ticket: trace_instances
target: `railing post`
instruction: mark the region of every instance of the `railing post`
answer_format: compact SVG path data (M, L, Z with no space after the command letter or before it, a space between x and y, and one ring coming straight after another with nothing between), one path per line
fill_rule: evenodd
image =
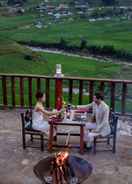
M15 95L16 97L15 90L15 77L13 75L11 78L11 86L12 100L12 106L15 107L16 106Z
M93 100L93 96L94 90L93 92L94 82L93 81L89 81L89 102L90 104Z
M36 82L37 86L37 91L40 91L41 89L41 82L40 78L37 78Z
M4 75L2 78L2 85L3 97L3 101L4 109L8 108L7 107L8 102L7 101L7 88L6 77Z
M104 81L102 81L100 82L99 91L103 93L104 93L104 89L105 85L104 86Z
M83 104L82 103L83 91L83 81L81 79L79 82L79 105Z
M122 99L121 108L122 114L125 114L126 108L126 102L127 88L127 84L125 83L123 83L122 90Z
M49 108L50 100L50 80L48 79L47 78L45 82L45 86L46 100L46 107Z
M32 78L30 77L28 78L29 86L29 107L32 108Z
M115 84L116 83L112 82L110 84L111 93L110 106L112 109L112 111L115 111Z
M20 105L22 109L24 105L24 88L23 77L20 77Z
M69 103L72 103L72 99L73 91L73 80L71 78L69 81L69 92L68 99Z

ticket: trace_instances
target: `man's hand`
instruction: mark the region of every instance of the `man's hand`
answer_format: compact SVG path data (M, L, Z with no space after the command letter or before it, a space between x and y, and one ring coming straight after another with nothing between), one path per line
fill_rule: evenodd
M100 132L96 130L92 130L93 133L98 133Z

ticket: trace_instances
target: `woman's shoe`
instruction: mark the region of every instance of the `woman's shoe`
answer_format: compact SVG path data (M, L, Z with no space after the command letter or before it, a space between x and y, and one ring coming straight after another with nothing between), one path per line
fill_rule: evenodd
M85 148L88 150L86 151L91 151L92 150L92 146L90 147Z

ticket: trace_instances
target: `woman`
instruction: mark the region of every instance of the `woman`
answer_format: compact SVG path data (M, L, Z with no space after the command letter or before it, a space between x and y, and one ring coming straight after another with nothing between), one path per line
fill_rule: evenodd
M42 131L43 132L47 135L49 135L49 126L48 121L50 116L51 117L53 115L59 115L60 113L60 111L57 111L53 112L45 110L44 106L43 105L44 101L45 103L45 94L44 94L41 92L37 92L36 95L37 102L34 109L33 116L33 123L32 125L33 129Z

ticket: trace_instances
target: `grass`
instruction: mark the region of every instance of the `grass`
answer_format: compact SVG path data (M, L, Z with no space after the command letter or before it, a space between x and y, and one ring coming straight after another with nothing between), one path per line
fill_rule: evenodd
M41 61L33 61L25 60L24 57L25 53L27 53L31 51L25 49L19 45L14 43L9 47L10 44L5 46L7 46L5 50L0 49L0 54L1 52L0 59L0 72L5 73L24 73L35 74L50 75L54 75L55 69L55 65L58 63L62 64L63 71L65 75L71 76L90 77L111 78L115 77L115 74L120 72L120 65L109 63L97 62L93 59L94 60L78 58L70 56L67 56L56 54L41 53ZM7 52L8 49L8 54Z
M71 43L78 44L79 44L82 37L87 39L88 43L88 44L109 45L114 45L116 48L123 49L130 51L132 51L132 39L131 35L132 29L131 30L132 25L132 21L121 21L117 20L109 21L105 21L90 23L86 21L81 20L77 20L73 22L68 22L66 21L62 23L56 25L56 24L49 25L48 28L38 29L33 26L34 22L38 19L38 15L34 14L26 14L22 16L8 17L0 17L0 41L2 39L1 38L5 38L9 40L24 41L22 40L28 41L32 40L38 42L56 42L60 40L60 37L64 37L65 39ZM45 16L43 21L47 24Z
M105 21L89 23L88 21L78 20L76 20L72 22L65 21L62 23L56 25L55 23L52 24L47 27L49 28L38 29L33 26L34 22L38 19L38 16L34 14L33 15L24 14L26 15L14 17L1 17L0 20L0 37L4 37L10 39L18 41L30 41L32 40L38 42L56 42L60 40L60 37L62 37L68 41L70 43L79 45L80 43L81 38L85 38L88 42L88 44L93 45L91 44L98 45L113 45L115 48L120 49L126 50L130 52L132 52L132 31L131 26L132 28L132 22L127 20L121 21L117 20ZM43 21L47 24L47 19L43 17Z

